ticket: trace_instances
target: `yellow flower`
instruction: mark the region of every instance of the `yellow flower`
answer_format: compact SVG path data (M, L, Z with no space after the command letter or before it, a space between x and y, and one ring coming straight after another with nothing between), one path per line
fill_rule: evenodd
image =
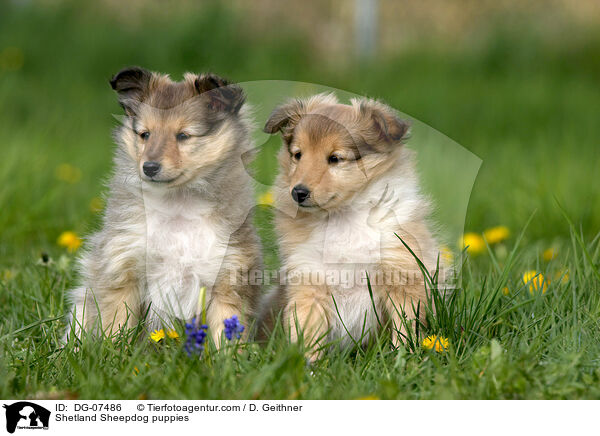
M274 197L273 192L270 190L259 195L258 200L258 204L261 205L273 205L274 201Z
M470 232L463 235L462 245L462 249L466 248L468 253L472 255L476 255L482 253L485 248L485 243L482 237L476 233Z
M133 371L134 375L137 376L140 372L139 368L136 366L134 366ZM146 368L150 368L149 364L147 363L144 364Z
M80 169L72 165L67 163L63 163L56 167L55 172L55 177L59 180L73 184L77 182L81 179L82 173Z
M82 239L77 236L75 232L69 231L65 231L58 237L57 244L68 249L69 252L74 252L80 247L82 243Z
M379 400L380 398L378 396L374 395L370 395L362 397L361 397L356 400Z
M156 330L150 334L151 338L153 341L158 342L165 338L165 333L163 329L159 329L161 330Z
M437 352L442 352L447 350L449 346L449 342L447 338L435 335L431 335L424 339L422 344L423 348L430 350L434 349Z
M452 251L448 246L444 245L443 244L440 248L440 257L443 262L447 264L452 264L454 260L454 255Z
M557 256L558 250L554 248L549 248L544 251L542 256L543 256L544 261L548 262L553 259Z
M497 226L492 228L488 229L484 232L484 236L487 242L491 245L502 242L507 239L510 235L510 230L505 226Z
M524 273L523 278L523 282L528 285L529 291L532 294L537 291L541 290L543 295L547 290L547 282L542 274L534 270L531 270Z
M101 212L104 206L104 202L102 198L98 197L94 197L90 202L89 206L90 210L91 211L95 213Z
M175 339L180 338L178 334L175 330L171 329L165 332L163 328L159 330L155 330L155 331L151 333L151 339L155 341L155 342L159 342L165 338L166 337L170 338L171 339Z
M510 291L508 287L504 287L502 290L503 295L507 296L508 295L510 294Z

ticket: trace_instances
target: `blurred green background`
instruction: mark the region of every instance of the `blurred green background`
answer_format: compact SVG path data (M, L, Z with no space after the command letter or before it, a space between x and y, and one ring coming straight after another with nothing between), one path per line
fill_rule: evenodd
M136 65L168 73L178 79L184 71L212 71L240 82L276 79L320 84L380 99L448 136L484 160L468 208L465 229L478 232L495 225L505 225L517 233L534 211L538 211L527 234L528 241L546 246L566 237L570 230L558 207L559 202L585 235L595 235L600 228L599 174L600 170L600 9L596 0L560 1L378 1L373 45L367 52L357 53L356 2L339 0L304 2L111 1L0 1L0 267L7 268L37 259L40 252L59 253L55 240L65 229L85 234L98 223L99 197L110 171L113 145L110 132L117 122L111 114L121 113L107 80L123 66ZM272 165L258 163L262 178L272 176ZM277 138L268 143L274 151Z

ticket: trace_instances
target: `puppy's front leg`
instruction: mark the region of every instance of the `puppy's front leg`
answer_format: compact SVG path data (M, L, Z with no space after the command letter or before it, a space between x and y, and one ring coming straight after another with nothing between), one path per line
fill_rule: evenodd
M220 280L212 290L207 309L207 318L208 331L217 349L221 347L224 340L224 320L237 315L245 328L243 334L244 338L248 332L246 317L244 312L243 301L239 291L239 287L230 285L226 280Z
M324 338L329 328L329 314L331 310L327 291L325 287L303 286L291 286L287 288L288 298L288 302L284 311L284 325L289 328L291 341L297 343L301 334L305 347L310 350L306 353L309 361L313 362L320 358L322 353L317 350L319 341Z
M136 282L131 282L126 286L115 288L101 288L93 290L82 287L74 289L71 294L71 298L74 304L72 310L74 317L70 322L74 325L68 326L62 341L67 342L72 326L76 337L80 337L81 329L94 334L103 333L114 338L114 334L121 328L130 329L138 323L141 312L141 300Z
M411 285L407 286L393 286L388 288L383 292L384 306L393 328L392 337L393 347L399 347L404 345L404 340L409 334L407 327L412 328L417 318L415 311L420 304L419 314L423 319L426 311L424 305L426 302L424 286L418 285ZM416 333L413 329L412 334Z
M99 302L102 317L103 331L112 333L121 328L131 329L138 323L142 305L138 288L136 283L131 283L128 287L117 289L107 292Z

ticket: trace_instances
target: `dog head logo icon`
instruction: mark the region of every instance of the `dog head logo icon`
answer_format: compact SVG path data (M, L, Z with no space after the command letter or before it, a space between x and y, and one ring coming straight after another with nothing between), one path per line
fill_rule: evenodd
M49 425L49 421L51 412L43 407L31 402L22 401L8 405L2 405L6 410L6 428L9 433L14 433L17 428L22 429L47 429Z

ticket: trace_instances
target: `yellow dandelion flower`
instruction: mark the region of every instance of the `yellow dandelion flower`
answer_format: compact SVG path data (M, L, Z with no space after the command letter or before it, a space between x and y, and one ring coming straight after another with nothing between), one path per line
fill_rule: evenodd
M374 395L366 395L368 396L361 397L356 400L379 400L380 398L378 396Z
M543 295L547 290L547 286L548 284L543 275L534 270L530 270L523 274L523 282L528 285L529 291L532 294L537 291L541 291Z
M447 350L449 346L449 342L447 338L435 335L432 335L425 338L422 343L423 348L430 350L434 350L437 352L442 352Z
M464 235L460 245L462 249L466 248L468 253L472 255L476 255L482 253L485 248L485 243L481 235L476 233L470 232Z
M167 337L171 339L178 339L179 337L178 332L172 329L166 332Z
M156 330L153 332L152 332L150 336L152 340L158 343L159 342L163 339L165 338L165 333L163 329L159 329L161 330Z
M493 245L501 242L509 238L510 234L510 230L505 226L498 226L485 230L484 236L489 245Z
M273 192L270 190L259 195L258 200L258 204L261 205L273 205L274 201L274 197Z
M89 207L91 212L97 213L101 211L104 207L104 202L102 198L98 197L94 197L90 202Z
M545 250L544 251L542 256L544 261L548 262L555 258L557 256L558 252L558 250L554 248L549 248Z
M59 180L72 184L77 183L81 179L82 173L80 169L68 163L64 163L57 166L55 170L55 177Z
M507 296L508 295L510 294L510 291L508 287L504 287L502 290L503 295Z
M444 263L448 264L452 264L454 260L454 255L452 251L448 246L444 245L442 245L440 249L440 258Z
M71 231L66 231L61 234L57 240L58 245L66 248L71 253L76 251L80 247L82 243L82 239L77 236L77 234Z

